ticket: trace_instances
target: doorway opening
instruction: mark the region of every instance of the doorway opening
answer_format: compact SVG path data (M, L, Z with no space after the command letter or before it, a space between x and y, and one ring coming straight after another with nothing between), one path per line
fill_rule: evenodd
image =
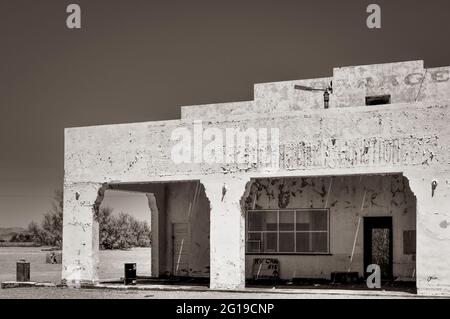
M369 276L366 272L369 265L374 264L379 266L381 271L381 280L393 280L393 240L392 217L364 217L364 261L365 277Z

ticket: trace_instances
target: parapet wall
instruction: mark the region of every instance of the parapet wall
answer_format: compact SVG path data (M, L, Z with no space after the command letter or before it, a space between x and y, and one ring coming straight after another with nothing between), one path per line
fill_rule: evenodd
M182 106L182 119L211 119L231 115L241 115L262 113L275 114L286 112L294 112L324 108L324 102L323 93L319 91L311 92L294 89L295 85L309 86L315 88L325 88L332 83L333 92L330 96L330 108L365 106L365 97L370 96L391 95L391 103L412 103L416 102L450 100L450 67L444 67L425 69L423 61L404 62L334 68L332 77L257 84L254 87L254 101L233 103L227 103L191 106Z

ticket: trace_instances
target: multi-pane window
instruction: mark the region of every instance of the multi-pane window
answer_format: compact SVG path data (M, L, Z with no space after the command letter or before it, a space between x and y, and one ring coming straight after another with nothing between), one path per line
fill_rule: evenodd
M324 254L329 253L329 211L326 209L294 209L290 210L253 210L247 211L246 244L247 253L258 254L258 253L271 254L295 253L314 254Z

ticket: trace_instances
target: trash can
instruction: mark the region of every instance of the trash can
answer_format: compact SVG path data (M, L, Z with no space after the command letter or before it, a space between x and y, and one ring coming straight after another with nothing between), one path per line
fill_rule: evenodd
M136 283L137 277L136 272L137 274L136 267L136 263L126 263L125 266L125 275L124 284L127 285L135 285Z
M16 277L17 282L29 282L30 280L30 263L24 260L20 260L17 262L17 266Z

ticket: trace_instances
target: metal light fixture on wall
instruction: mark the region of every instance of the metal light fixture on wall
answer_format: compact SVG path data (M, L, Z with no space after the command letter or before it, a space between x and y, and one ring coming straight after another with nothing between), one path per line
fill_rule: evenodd
M324 92L324 108L327 109L329 108L330 94L334 93L333 92L332 81L331 81L329 86L325 88L315 88L307 86L300 85L296 85L293 87L297 90L310 91L320 91Z

